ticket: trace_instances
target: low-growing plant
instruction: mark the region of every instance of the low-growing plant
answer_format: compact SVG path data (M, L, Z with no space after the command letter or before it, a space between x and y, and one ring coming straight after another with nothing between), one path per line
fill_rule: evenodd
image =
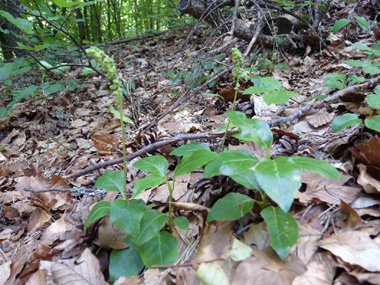
M129 234L124 241L130 245L129 249L119 250L113 250L110 257L110 274L112 281L121 276L129 276L137 274L146 266L150 268L154 265L170 265L175 263L178 257L178 244L176 238L164 229L166 222L170 232L173 224L182 229L186 229L188 225L187 218L179 217L173 220L172 197L176 178L190 173L204 166L203 177L208 178L218 175L228 176L238 183L251 190L259 193L261 199L254 199L249 196L237 193L230 193L218 200L211 209L207 217L207 222L218 220L230 221L240 219L253 209L255 203L262 209L260 213L266 223L271 240L271 245L281 259L285 258L297 241L299 233L297 222L289 212L295 196L301 185L302 169L307 170L334 179L341 179L340 173L333 167L324 161L305 157L291 157L279 156L271 159L270 148L273 142L273 134L268 124L264 121L257 119L248 119L244 113L233 111L227 114L229 121L229 127L238 127L238 132L232 136L242 141L249 142L255 142L266 150L267 155L260 159L250 152L245 150L225 150L221 152L212 151L205 143L192 143L184 145L174 150L171 155L181 156L180 162L176 167L171 178L167 178L168 162L163 156L152 156L141 159L132 165L140 170L151 172L145 178L138 180L133 189L132 199L145 190L166 183L169 191L168 214L164 214L146 205L142 200L128 200L125 194L125 177L122 171L114 172L108 171L96 181L95 187L111 191L118 191L123 194L124 199L119 199L112 202L103 201L96 204L90 213L85 223L84 230L94 221L108 214L112 222L119 228ZM264 79L263 92L282 91L277 82ZM234 71L237 90L239 87L239 77L242 60L238 50L234 50L235 59L238 66ZM275 86L270 85L271 81ZM269 202L269 198L274 202Z

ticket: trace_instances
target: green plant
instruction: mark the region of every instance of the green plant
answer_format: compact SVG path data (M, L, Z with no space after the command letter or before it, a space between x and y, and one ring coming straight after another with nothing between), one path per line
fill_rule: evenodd
M333 26L333 33L335 34L340 30L347 26L349 24L353 22L349 19L343 18L335 22ZM364 30L365 32L370 33L371 31L369 24L363 17L358 16L354 16L355 19L360 28Z
M362 120L356 115L351 113L346 114L342 115L335 118L332 123L332 131L337 132L341 130L350 126L355 126L360 123L361 125L361 131L362 133L365 124L367 128L380 132L380 115L376 115L368 119L364 120L364 125L363 124ZM374 88L375 93L371 93L364 99L370 107L376 110L380 109L380 87L379 85Z

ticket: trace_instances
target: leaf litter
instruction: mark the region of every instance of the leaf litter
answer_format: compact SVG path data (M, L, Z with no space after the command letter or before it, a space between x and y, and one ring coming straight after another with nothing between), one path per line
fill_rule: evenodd
M344 94L340 103L328 104L324 108L280 125L271 152L276 154L310 156L325 160L332 164L345 175L341 182L307 172L302 175L302 185L290 212L296 218L300 231L299 240L285 260L281 260L271 248L269 234L256 209L236 222L205 222L207 213L217 199L229 192L248 193L247 189L225 177L203 178L202 173L196 171L178 180L173 195L176 214L188 217L190 224L187 232L175 227L174 233L180 244L180 259L177 265L163 272L156 269L146 269L137 277L121 278L114 284L199 284L199 281L209 284L338 284L380 283L380 262L379 139L376 132L366 132L367 139L360 139L360 127L351 127L336 133L331 132L331 120L346 110L368 117L375 115L364 108L364 91ZM34 98L15 104L15 112L8 117L1 119L1 135L0 148L6 148L0 155L0 243L0 284L60 284L71 282L78 284L105 284L108 279L109 250L124 248L122 240L127 234L114 226L107 217L94 224L84 234L83 225L90 210L97 201L113 201L118 193L99 191L93 187L97 178L107 170L120 170L116 163L74 179L73 175L89 166L111 161L121 155L119 124L108 107L115 101L100 77L80 75L80 69L67 76L84 80L87 86L74 91L68 91L43 101ZM186 34L175 32L135 45L119 45L108 48L106 52L114 58L121 76L130 92L124 103L124 115L135 120L138 130L128 125L126 131L129 144L129 153L179 134L217 131L226 121L225 113L233 90L231 74L222 76L215 85L198 92L179 109L166 115L160 120L155 120L159 115L170 109L177 100L206 80L196 81L191 75L197 65L187 59L201 55L198 51L208 39L202 32L195 33L182 51L180 47L186 40ZM344 63L346 59L366 59L366 54L353 48L354 35L359 35L361 44L373 45L374 36L360 33L359 29L350 24L348 33L330 34L330 46L338 60L332 61L324 49L321 54L308 51L306 55L292 55L286 60L291 69L275 69L268 76L279 80L287 90L301 93L283 107L260 103L261 96L246 97L239 91L241 110L251 116L255 115L267 121L292 115L310 102L310 98L334 93L322 83L327 74L337 72L349 75L362 72ZM164 185L139 194L138 198L156 205L156 210L165 211L168 191ZM237 143L231 140L230 149L249 149L259 156L264 151L257 145ZM252 249L242 261L229 258L237 255L242 248L233 244L236 238ZM170 165L176 165L177 159L168 155L179 143L174 143L167 149L160 147L152 151L168 157ZM130 167L128 177L130 188L144 174ZM333 18L344 16L353 7L349 5ZM222 62L225 66L231 64L228 51L224 51L226 56ZM208 142L211 147L217 147L220 143L217 138ZM153 122L156 127L149 132L143 128ZM213 97L204 94L218 94Z

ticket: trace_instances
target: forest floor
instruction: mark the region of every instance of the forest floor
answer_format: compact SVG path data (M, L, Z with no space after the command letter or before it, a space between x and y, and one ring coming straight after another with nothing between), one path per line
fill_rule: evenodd
M376 131L355 125L334 133L331 129L333 118L346 113L354 113L364 120L379 114L363 100L375 89L370 83L356 83L338 90L325 86L324 81L328 74L336 73L380 79L344 62L350 59L366 61L369 52L377 43L379 32L367 33L354 22L334 35L331 30L327 36L330 51L318 45L290 52L283 49L276 60L266 49L253 48L245 60L245 68L251 67L250 76L270 77L280 81L286 90L300 93L283 105L265 105L261 95L242 95L253 82L241 82L235 109L255 118L270 122L275 139L271 151L272 156L306 156L325 160L342 172L343 179L338 181L304 171L301 185L290 212L297 221L300 233L298 241L285 260L281 260L270 246L270 238L264 222L253 212L238 221L205 222L205 212L194 207L186 210L175 210L174 215L185 215L191 221L187 231L173 229L180 245L180 259L177 265L166 270L146 269L139 275L128 278L121 277L115 284L199 284L195 274L200 263L216 260L232 284L380 284L380 141ZM91 206L100 201L113 201L119 193L93 188L97 178L107 170L121 170L121 164L112 164L112 160L122 157L120 124L108 107L116 102L105 79L93 74L83 75L82 70L73 68L65 76L87 85L79 89L31 98L15 105L15 110L10 116L1 119L0 156L0 284L104 284L110 282L108 271L110 248L123 248L119 231L106 219L98 220L84 234L83 226ZM187 134L206 133L202 140L215 150L221 145L221 139L211 135L228 122L225 113L231 109L235 84L231 71L217 77L219 72L232 65L231 47L237 46L242 52L248 47L246 42L238 41L227 48L212 52L234 39L228 36L214 43L207 30L203 28L192 35L187 31L173 32L143 41L111 46L105 50L115 61L129 94L124 103L124 114L135 122L135 126L126 125L128 154L144 149L142 156L160 154L168 158L170 170L178 163L178 157L168 155L185 140L157 148L147 146L181 135L189 141ZM177 178L173 198L175 202L192 203L211 208L216 199L233 190L254 195L252 190L242 189L225 177L203 178L202 171ZM163 185L140 193L138 197L162 212L167 212L168 188ZM234 236L254 249L253 256L239 263L225 257L232 246ZM244 143L228 138L228 148L249 150L260 158L264 151L255 143ZM136 157L128 165L128 189L132 191L134 183L145 175L131 165L141 157ZM331 27L337 19L346 18L353 6L349 5L329 20ZM91 171L85 169L105 162L111 165ZM218 78L200 90L196 89L214 76ZM366 18L366 9L359 7L354 12ZM369 46L367 51L354 48L353 43Z

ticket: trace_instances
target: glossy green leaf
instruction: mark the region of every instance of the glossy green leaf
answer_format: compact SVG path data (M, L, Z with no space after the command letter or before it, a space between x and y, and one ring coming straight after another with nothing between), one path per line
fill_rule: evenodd
M245 195L238 193L230 193L225 196L217 201L212 208L209 213L207 217L207 223L216 220L220 220L229 221L236 220L242 217L252 209L255 201L251 198Z
M258 160L253 154L247 151L243 150L229 150L217 154L216 158L206 165L204 172L204 177L208 178L216 175L227 175L225 176L235 175L245 171L257 164Z
M103 217L110 212L111 208L111 202L107 201L100 201L93 207L88 216L84 225L84 232L86 232L87 228L96 220Z
M263 86L272 88L272 90L280 90L282 87L282 83L277 80L271 77L262 77L264 78L260 78L260 85Z
M190 156L194 152L201 149L210 150L209 146L203 143L191 143L179 147L174 150L170 153L170 155L185 156Z
M139 246L153 238L163 227L167 221L168 220L168 216L156 210L151 209L151 210L146 211L146 212L142 218L140 224L140 232L136 239L135 240L137 246Z
M264 209L261 213L261 215L264 219L267 225L267 228L270 236L272 249L273 248L281 259L285 259L289 253L291 249L296 243L298 238L299 232L298 225L296 221L290 213L285 212L278 208L271 206Z
M305 170L316 173L323 176L333 179L340 180L342 180L342 177L339 171L335 168L326 162L322 160L306 157L291 157L291 160L293 160L295 164Z
M120 112L115 109L112 104L109 107L113 115L120 120ZM122 118L123 121L130 124L134 125L134 122L129 118L123 115Z
M231 284L229 279L227 275L223 269L218 262L210 262L212 263L206 262L208 263L201 263L201 264L198 268L195 276L199 280L200 284L205 285L229 285Z
M262 158L255 170L256 179L260 186L271 199L278 204L281 209L286 212L289 210L292 204L296 193L301 185L301 180L302 172L300 167L293 163L291 158L279 156L272 160L268 157Z
M157 175L158 176L165 177L166 179L166 174L168 166L167 160L162 156L149 156L151 157L146 157L141 159L133 164L134 167L144 171L147 171Z
M341 19L335 22L334 26L333 27L333 33L335 34L340 30L346 26L351 22L350 20L346 19L342 18L344 19Z
M130 277L138 274L142 271L145 266L141 258L140 253L140 248L133 248L131 245L129 248L121 250L112 250L110 257L109 272L111 281L114 282L121 277L129 278Z
M137 236L140 231L140 222L145 212L146 204L141 200L133 200L129 201L118 199L120 200L115 200L111 203L111 207L110 216L112 222L119 228L124 231L133 236Z
M189 221L186 217L182 216L178 217L173 220L174 225L178 227L179 229L183 230L187 230L189 226Z
M273 134L268 124L264 121L257 119L248 119L245 113L235 111L233 112L227 113L227 116L231 122L231 126L235 126L239 128L239 132L233 135L235 137L241 140L257 142L260 146L266 148L268 152L273 140Z
M359 25L364 31L369 32L370 30L370 28L368 22L362 17L358 16L354 16L354 17Z
M138 194L147 189L156 187L158 186L165 181L166 181L166 178L159 175L157 175L153 173L152 173L143 178L138 180L135 185L133 190L132 197L133 198L135 198Z
M247 245L235 238L233 238L233 242L232 249L229 251L228 251L226 255L235 261L241 261L246 259L252 256L253 250L250 246Z
M124 190L124 174L122 170L116 172L110 171L106 171L103 175L98 178L94 186L95 187L101 189L103 189L109 191L118 191L122 193Z
M212 152L211 150L204 149L201 149L194 151L190 156L186 156L181 159L181 161L175 169L173 177L177 177L182 175L186 175L194 171L194 170L203 166L212 160L217 156L217 153Z
M178 249L178 244L177 240L174 236L169 233L165 231L162 231L152 239L145 243L141 247L141 256L144 263L149 269L154 265L173 265L178 259L179 250Z
M255 176L255 172L253 170L249 169L247 171L234 175L230 176L233 180L240 184L249 189L256 190L257 190L260 192L262 192L262 190L257 181Z
M367 128L374 130L378 132L380 132L380 115L377 115L369 119L367 119L365 120L365 124Z
M274 89L270 87L260 86L251 86L242 93L245 94L258 94L265 93L269 92L273 90Z
M334 119L331 127L333 132L337 132L345 128L359 124L361 121L357 116L351 113L347 113L345 114L335 118Z

